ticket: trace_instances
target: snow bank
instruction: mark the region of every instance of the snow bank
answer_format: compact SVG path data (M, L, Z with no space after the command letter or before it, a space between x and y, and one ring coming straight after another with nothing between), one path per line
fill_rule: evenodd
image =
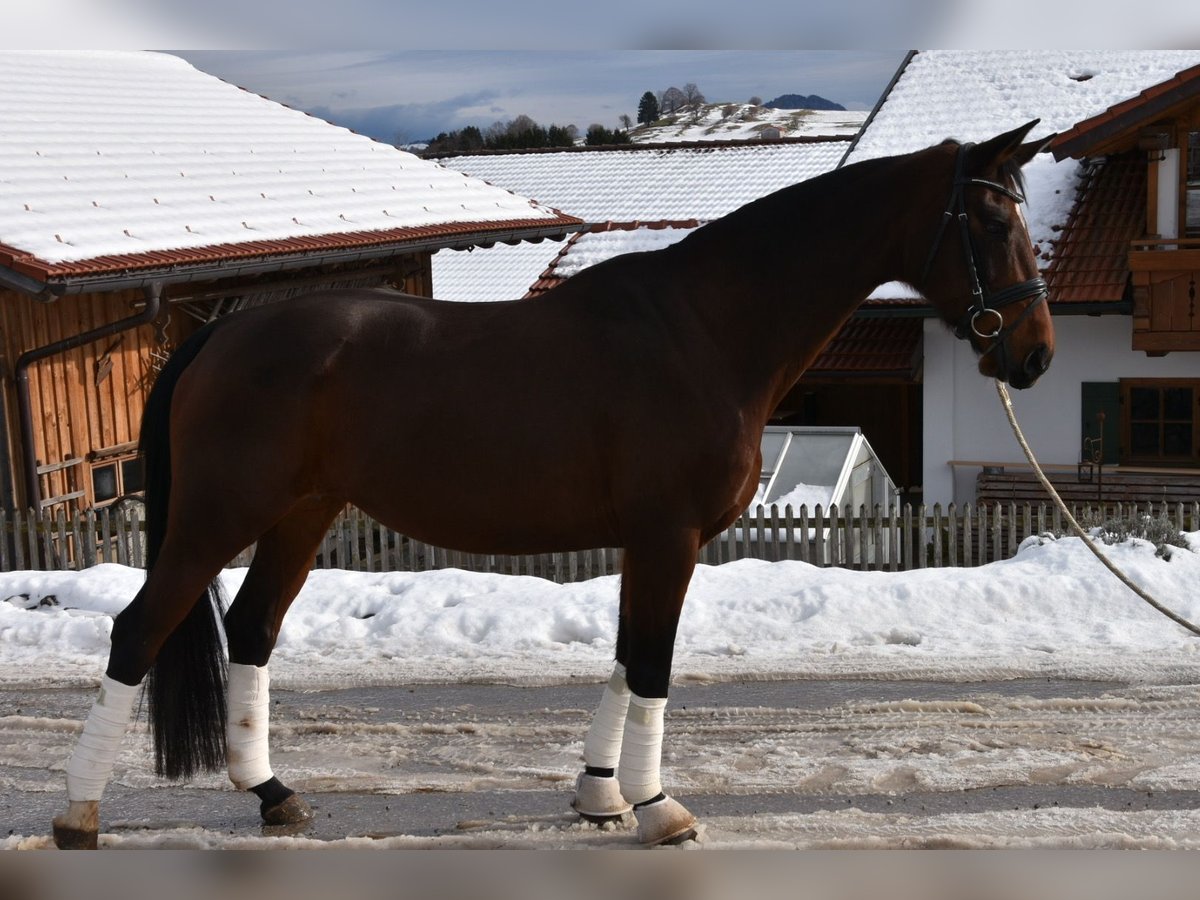
M1132 679L1200 675L1200 641L1157 614L1108 574L1077 538L1026 545L1015 559L970 569L944 568L892 574L816 568L800 562L744 561L696 569L677 639L676 678L799 677L860 674L967 679L1038 674ZM417 680L499 680L544 683L603 678L611 665L617 614L618 577L608 577L558 586L539 578L447 571L374 574L314 570L287 617L272 664L277 684L292 686L327 686ZM105 564L83 572L0 573L0 682L29 684L91 682L99 678L107 657L112 618L138 590L141 571ZM1151 543L1135 540L1105 550L1138 582L1185 617L1200 619L1200 553L1178 550L1169 561L1157 558ZM228 592L235 593L246 572L237 568L222 575ZM1194 552L1200 545L1199 533L1188 536Z

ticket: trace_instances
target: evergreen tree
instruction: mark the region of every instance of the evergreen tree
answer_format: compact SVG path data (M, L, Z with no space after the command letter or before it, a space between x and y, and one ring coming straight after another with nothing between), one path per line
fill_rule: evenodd
M594 146L630 143L628 133L620 129L611 130L600 124L591 124L586 134L585 143L590 146Z
M653 92L648 91L643 94L638 106L637 121L640 124L648 124L656 121L659 117L659 106L658 101Z

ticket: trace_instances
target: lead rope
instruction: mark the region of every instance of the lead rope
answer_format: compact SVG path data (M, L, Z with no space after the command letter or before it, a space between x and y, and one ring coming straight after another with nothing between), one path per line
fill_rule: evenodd
M1194 634L1200 636L1200 628L1164 606L1128 578L1125 573L1105 556L1073 516L1039 465L1017 422L1011 400L1005 384L997 379L995 385L1016 438L1040 482L1052 498L1072 530L1101 562L1124 584L1154 609Z

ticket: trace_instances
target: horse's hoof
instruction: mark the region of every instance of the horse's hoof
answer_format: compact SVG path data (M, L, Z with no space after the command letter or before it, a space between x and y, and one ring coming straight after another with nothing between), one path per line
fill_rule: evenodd
M639 841L646 846L656 846L666 844L678 844L696 838L697 818L671 797L664 796L663 798L636 808Z
M284 800L275 806L261 810L261 815L265 826L285 826L302 824L311 821L314 815L311 808L304 799L297 794L293 793Z
M603 824L620 820L632 811L633 807L621 795L618 782L615 777L601 777L581 773L577 778L576 792L571 804L572 808L584 819L595 824Z
M52 832L55 845L60 849L97 849L99 826L99 801L70 801L66 812L54 817L52 824Z
M93 830L75 827L61 822L59 817L55 817L52 826L53 839L56 847L61 850L96 850L98 846L98 830Z

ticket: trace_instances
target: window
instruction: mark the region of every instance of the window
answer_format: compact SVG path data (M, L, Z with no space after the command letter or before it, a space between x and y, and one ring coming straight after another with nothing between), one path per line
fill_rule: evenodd
M1185 166L1185 198L1184 203L1185 237L1200 237L1200 131L1190 131L1187 136L1187 154Z
M141 492L144 488L144 472L141 458L137 456L127 456L123 458L110 457L94 462L91 468L92 490L92 504L97 507L106 505L125 495Z
M1200 465L1200 418L1197 414L1200 401L1200 380L1170 379L1125 379L1120 382L1122 419L1121 464L1193 466Z

